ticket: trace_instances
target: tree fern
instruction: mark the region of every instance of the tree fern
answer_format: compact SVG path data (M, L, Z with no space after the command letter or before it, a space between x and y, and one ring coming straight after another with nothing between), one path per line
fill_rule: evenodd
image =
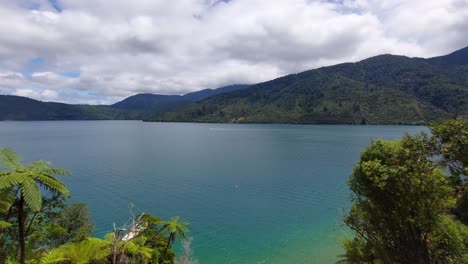
M185 238L187 233L188 233L188 227L186 227L190 224L187 222L180 222L179 220L180 218L181 217L177 216L170 219L172 220L169 221L162 221L161 223L163 226L162 231L167 231L169 232L169 236L166 248L165 247L165 252L166 254L168 250L174 240L178 238Z
M40 262L42 264L53 264L63 262L68 260L65 256L63 249L57 248L59 249L55 249L50 252L43 257Z
M14 189L18 190L19 197L15 198L19 200L16 204L17 208L17 213L20 250L20 261L22 264L26 263L26 254L25 243L26 237L25 222L28 215L24 208L27 207L34 212L40 212L42 205L41 187L50 192L64 196L68 196L69 192L65 185L53 175L65 175L71 172L60 168L49 168L50 163L45 161L40 160L32 163L26 166L22 164L19 155L10 149L0 149L0 166L8 170L0 171L0 190L10 191Z
M187 222L180 222L180 217L178 216L174 216L176 217L172 217L170 221L162 221L161 223L163 226L163 230L166 230L175 235L181 238L185 238L188 231L188 227L186 227L190 224Z
M105 260L110 253L110 242L96 238L90 238L78 243L71 243L63 245L51 251L44 256L41 260L40 264L52 264L64 262L72 264L85 264L90 262L95 261Z
M123 253L130 259L135 261L138 263L145 263L152 258L153 253L154 249L145 246L145 244L147 240L145 237L141 236L141 237L134 238L128 241L121 241L125 243L123 246L124 248Z

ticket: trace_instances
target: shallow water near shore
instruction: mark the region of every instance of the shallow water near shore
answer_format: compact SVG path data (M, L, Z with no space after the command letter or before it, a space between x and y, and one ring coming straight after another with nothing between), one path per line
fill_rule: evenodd
M405 132L416 133L426 128L419 126L269 125L166 123L147 123L135 121L53 121L49 122L0 122L0 147L10 147L22 155L27 162L39 159L52 161L53 165L73 170L73 175L62 178L72 192L72 201L81 201L87 203L95 223L95 236L101 236L112 230L112 224L122 225L129 221L129 204L134 203L134 212L146 212L165 218L177 215L190 222L190 236L194 239L192 245L196 258L203 264L236 263L334 263L341 252L339 241L346 232L340 225L343 213L349 206L347 179L362 150L373 139L399 139Z

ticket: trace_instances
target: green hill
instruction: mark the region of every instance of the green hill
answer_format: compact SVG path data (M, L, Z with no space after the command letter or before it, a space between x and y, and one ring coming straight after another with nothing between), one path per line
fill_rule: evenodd
M430 121L459 116L468 117L468 47L444 56L426 59L391 55L381 55L358 62L341 64L289 75L273 80L253 85L236 85L213 89L207 89L181 96L167 95L141 94L135 95L109 106L73 105L60 103L42 102L18 96L0 96L0 120L94 120L131 119L151 121L205 122L250 123L344 124L424 124Z
M139 94L127 98L110 106L100 105L78 105L50 102L43 102L24 97L7 95L0 95L0 120L116 120L114 119L123 120L127 119L140 120L148 116L152 116L159 113L175 110L176 108L189 103L198 101L213 95L220 94L246 88L248 85L234 85L213 89L206 89L181 96L175 95Z
M138 94L129 97L110 106L113 108L129 110L135 110L153 114L158 113L172 111L183 105L185 105L191 102L196 102L214 95L226 93L246 88L249 85L232 85L215 89L205 89L183 95L172 95L150 94Z
M132 117L131 112L125 112L105 106L79 105L72 105L60 103L44 102L39 101L24 97L4 95L0 95L0 120L99 120L122 119L131 119Z
M402 56L384 55L374 57L355 63L346 63L290 75L266 82L250 86L246 89L210 97L197 103L191 104L178 110L152 118L151 121L218 122L243 123L356 124L421 124L460 115L468 118L468 47L448 55L431 59L411 58Z

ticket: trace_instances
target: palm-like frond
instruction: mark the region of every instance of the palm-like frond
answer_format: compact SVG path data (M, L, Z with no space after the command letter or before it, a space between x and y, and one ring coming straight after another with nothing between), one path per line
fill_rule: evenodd
M32 171L39 171L44 170L49 168L50 162L41 160L40 160L33 162L27 166L27 170Z
M39 171L43 174L45 174L52 175L50 174L63 175L70 175L71 173L71 171L65 169L53 167L54 168L49 168Z
M143 236L138 236L140 237L136 237L130 240L133 243L138 246L144 246L147 240L147 238Z
M57 263L64 262L75 264L85 264L94 261L104 260L110 253L110 242L95 238L90 238L78 243L72 243L63 245L51 251L44 256L41 260L41 264L53 264Z
M31 175L32 178L39 182L40 185L51 191L60 193L61 194L65 196L69 196L71 194L70 193L67 187L62 182L48 174L37 173Z
M20 189L20 192L26 203L33 211L39 211L42 206L42 198L39 185L49 191L66 196L71 194L64 184L52 175L63 175L70 174L70 171L59 168L49 168L50 163L42 160L36 161L25 167L20 161L20 157L15 152L10 149L0 149L0 165L11 170L12 171L0 171L0 190L11 188L17 185ZM3 198L0 204L0 211L3 207Z
M13 204L15 199L15 192L13 188L6 188L8 189L4 189L0 190L0 213L7 213Z
M48 253L42 258L41 259L40 263L43 264L52 264L59 263L63 261L67 261L67 258L65 258L63 250L55 249Z
M188 227L189 223L187 222L181 222L179 221L180 217L179 216L175 216L169 221L162 221L161 223L163 226L162 230L170 232L170 233L175 235L180 238L185 238L188 232Z
M40 160L32 163L27 166L27 170L43 174L54 175L52 174L59 175L68 175L72 173L68 170L64 169L55 167L49 167L51 163L47 161Z
M124 242L123 246L125 255L135 260L140 260L140 262L146 263L145 259L146 260L147 260L151 259L154 249L145 246L145 244L147 240L147 238L143 236L140 236Z
M0 151L0 167L2 167L15 171L23 169L24 167L21 163L21 157L11 149L7 148L1 148Z
M0 189L4 189L14 187L12 186L17 186L23 183L24 181L27 177L22 173L10 172L0 177Z
M20 183L21 189L21 194L24 199L25 203L29 206L31 210L37 212L41 210L42 206L42 198L40 190L33 178L25 178L21 184Z
M147 247L139 245L138 245L132 241L128 241L125 246L125 252L123 253L129 257L138 259L139 258L142 260L147 260L151 259L153 251L155 251L151 248ZM143 261L144 264L147 261Z

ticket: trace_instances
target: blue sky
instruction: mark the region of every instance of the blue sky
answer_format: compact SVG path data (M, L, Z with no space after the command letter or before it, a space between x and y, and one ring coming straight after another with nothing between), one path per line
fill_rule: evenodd
M151 0L129 1L87 0L0 0L0 93L26 96L41 100L77 103L111 103L133 94L144 92L168 94L181 94L205 88L213 88L236 83L256 83L303 70L350 61L356 61L379 54L388 53L426 57L445 54L468 45L468 0L338 0L233 0L229 1L209 0Z

